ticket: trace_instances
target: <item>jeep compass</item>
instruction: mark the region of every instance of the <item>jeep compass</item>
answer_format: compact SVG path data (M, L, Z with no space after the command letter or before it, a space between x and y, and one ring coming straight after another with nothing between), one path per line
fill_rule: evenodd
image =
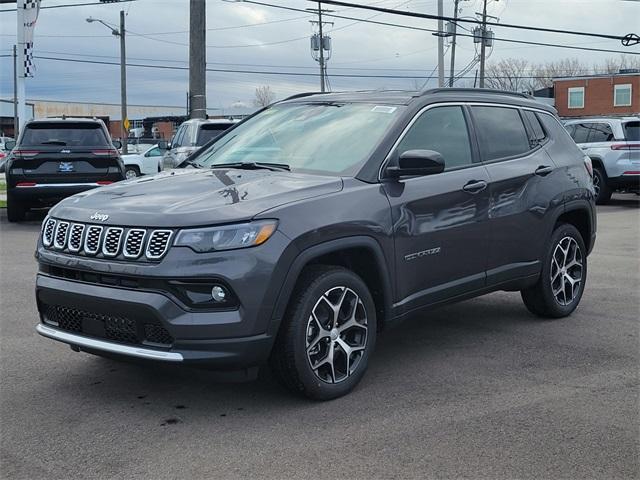
M285 387L314 399L331 399L349 392L364 377L378 334L416 311L500 290L519 291L527 309L538 317L555 318L570 315L579 304L587 278L587 258L594 245L596 225L591 164L558 121L553 109L524 95L487 90L437 89L420 92L370 92L297 95L268 107L234 126L190 157L182 168L77 194L57 204L44 220L36 254L39 263L36 290L40 335L69 344L72 349L100 355L239 370L252 377L260 366L268 363Z

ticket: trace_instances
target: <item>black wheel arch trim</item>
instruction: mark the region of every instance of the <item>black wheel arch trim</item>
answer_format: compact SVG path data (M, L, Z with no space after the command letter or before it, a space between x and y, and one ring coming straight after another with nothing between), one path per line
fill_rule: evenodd
M339 238L311 246L299 252L291 264L280 289L270 321L268 333L274 334L278 331L280 323L284 315L295 286L302 271L307 265L315 259L328 254L355 248L365 248L372 252L374 262L380 273L384 307L384 318L379 320L382 324L391 317L393 299L391 276L381 245L372 237L364 235Z
M592 203L588 200L583 198L573 199L566 201L563 209L559 209L554 212L554 220L552 224L552 229L562 215L573 212L582 211L587 214L588 230L590 237L583 239L587 247L587 255L589 255L593 249L595 240L597 224L596 215L596 210Z

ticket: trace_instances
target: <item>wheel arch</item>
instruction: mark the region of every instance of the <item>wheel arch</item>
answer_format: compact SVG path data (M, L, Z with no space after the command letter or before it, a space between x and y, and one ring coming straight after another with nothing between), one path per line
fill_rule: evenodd
M358 274L367 285L374 300L378 321L379 328L383 326L385 320L391 318L392 298L392 286L388 266L381 246L374 238L366 236L357 236L332 240L313 246L301 251L293 261L286 276L276 302L269 331L276 333L285 312L296 284L303 270L309 265L331 265L342 266L351 270Z
M592 214L592 209L587 206L585 202L576 202L564 208L566 209L558 215L554 223L554 231L556 225L559 223L567 223L573 225L579 231L581 235L588 253L590 253L593 247L594 240L593 236L594 230L594 222Z

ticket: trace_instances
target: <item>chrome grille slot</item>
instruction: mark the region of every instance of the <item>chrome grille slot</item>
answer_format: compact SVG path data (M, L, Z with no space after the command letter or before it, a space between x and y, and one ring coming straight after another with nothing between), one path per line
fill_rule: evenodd
M43 229L43 234L42 239L44 247L49 247L53 244L54 235L56 224L56 220L49 218L46 222Z
M147 258L152 259L158 259L162 257L166 252L169 246L169 241L172 235L172 230L154 230L150 235L145 254Z
M117 227L109 227L106 231L103 242L102 251L103 255L110 257L115 257L119 253L123 232L123 228Z
M89 226L85 237L84 246L84 250L86 254L94 255L98 252L100 245L100 239L102 234L103 228L102 226Z
M127 233L125 239L123 251L123 255L128 258L136 258L140 256L142 252L144 244L144 240L146 235L146 230L140 229L130 229Z
M75 253L79 252L82 247L83 234L85 229L85 225L81 224L72 224L70 230L68 246L69 251Z
M64 249L66 246L68 236L69 226L69 222L59 221L55 229L54 246L57 249Z

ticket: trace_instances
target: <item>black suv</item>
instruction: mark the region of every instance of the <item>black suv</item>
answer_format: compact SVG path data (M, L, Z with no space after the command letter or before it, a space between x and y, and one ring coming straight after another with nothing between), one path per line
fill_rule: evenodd
M7 159L6 168L7 190L7 212L9 221L14 222L23 220L27 211L33 207L44 207L52 205L64 198L79 192L99 186L113 183L124 179L124 167L117 150L111 140L105 125L100 119L70 118L61 117L32 120L26 123L18 139L17 144Z
M594 246L596 223L591 165L559 122L552 109L526 96L485 90L439 89L418 93L396 92L310 94L293 97L264 109L230 129L187 160L188 167L80 194L58 204L45 219L37 249L39 268L36 290L40 334L94 354L211 366L253 373L268 360L277 376L288 388L316 399L334 398L350 391L364 375L378 333L415 311L500 290L520 291L527 309L541 317L565 317L578 306L587 278L587 256Z

